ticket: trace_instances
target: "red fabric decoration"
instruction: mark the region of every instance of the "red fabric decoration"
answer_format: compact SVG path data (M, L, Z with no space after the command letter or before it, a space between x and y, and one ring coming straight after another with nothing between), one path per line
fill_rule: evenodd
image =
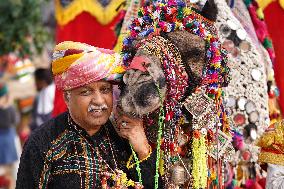
M280 106L283 113L284 111L284 36L283 38L284 30L284 25L278 23L283 23L284 19L284 11L280 6L278 1L274 1L269 6L265 8L264 12L265 16L265 20L267 24L268 30L272 39L275 52L276 56L275 63L275 69L274 67L275 75L275 79L280 91Z
M56 35L56 42L58 43L63 41L70 40L79 42L83 42L97 47L112 49L115 45L116 37L114 32L114 28L117 23L120 19L121 18L120 14L117 15L112 22L107 25L102 25L97 21L95 17L92 17L89 13L85 12L83 12L79 15L73 20L66 25L64 26L57 26ZM123 12L122 10L121 13Z
M257 182L260 184L263 189L265 189L266 183L266 178L262 178Z

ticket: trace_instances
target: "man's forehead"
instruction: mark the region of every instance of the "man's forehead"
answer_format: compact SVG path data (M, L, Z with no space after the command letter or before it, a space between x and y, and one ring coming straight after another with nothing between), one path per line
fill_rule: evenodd
M84 85L80 87L73 89L74 90L82 89L89 88L87 89L95 88L103 86L112 86L112 83L108 81L102 80L98 81L96 81L89 84Z

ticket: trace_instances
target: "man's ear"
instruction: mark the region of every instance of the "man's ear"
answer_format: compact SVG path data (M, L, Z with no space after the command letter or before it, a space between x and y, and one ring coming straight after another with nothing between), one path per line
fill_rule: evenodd
M70 91L64 91L63 95L65 103L68 105L69 101L70 101L70 97L71 93Z

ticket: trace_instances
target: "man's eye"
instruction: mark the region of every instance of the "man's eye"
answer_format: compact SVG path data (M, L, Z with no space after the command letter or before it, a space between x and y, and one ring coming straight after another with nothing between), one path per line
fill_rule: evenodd
M80 94L80 95L85 96L92 94L91 93L91 91L89 90L83 90L85 91L81 91Z
M101 92L105 94L109 93L113 90L109 87L105 87L101 89Z

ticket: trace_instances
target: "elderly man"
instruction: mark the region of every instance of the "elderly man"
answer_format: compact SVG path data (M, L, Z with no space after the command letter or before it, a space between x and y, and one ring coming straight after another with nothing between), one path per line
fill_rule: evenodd
M20 189L45 188L59 189L66 188L107 188L111 187L118 188L142 188L141 184L148 189L153 188L155 171L155 152L152 152L144 132L142 120L128 117L121 115L118 117L116 130L109 119L113 108L113 84L117 83L121 77L123 70L120 56L109 50L101 49L85 44L70 41L58 44L53 55L52 69L57 87L64 91L68 111L45 123L31 135L24 147L18 172L17 184L16 188Z

